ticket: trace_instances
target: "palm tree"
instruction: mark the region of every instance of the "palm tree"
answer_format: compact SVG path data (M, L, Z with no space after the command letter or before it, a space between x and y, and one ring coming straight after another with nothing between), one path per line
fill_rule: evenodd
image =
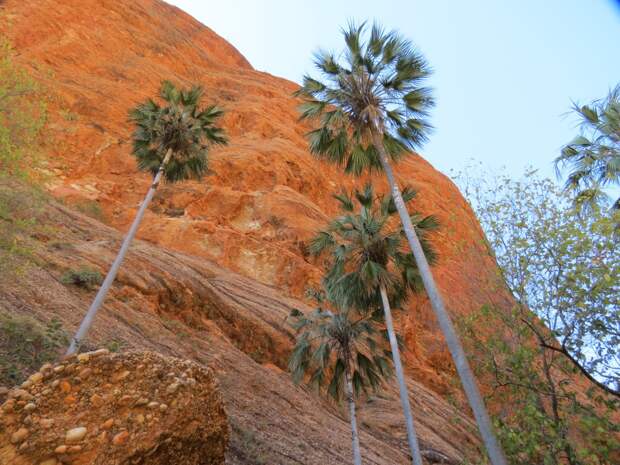
M574 194L574 199L577 206L588 208L597 205L605 204L609 198L604 189L611 185L620 185L620 84L610 91L605 99L593 101L590 105L574 105L573 110L581 119L580 125L581 134L568 144L562 148L561 154L555 161L558 172L564 167L568 166L570 170L565 186L566 190ZM613 203L613 209L620 211L620 196Z
M352 442L354 465L361 465L361 455L356 417L355 398L376 390L391 373L389 362L389 350L378 322L373 320L371 315L361 316L355 312L339 308L333 311L323 308L324 301L324 293L318 293L318 308L307 315L298 310L292 310L289 319L297 334L296 342L289 361L289 368L296 383L306 380L320 391L326 393L338 402L346 399L349 409L352 434Z
M323 81L305 75L302 87L295 93L304 99L301 109L301 118L318 121L319 127L309 133L310 151L318 157L342 166L347 173L360 174L365 171L383 170L387 177L397 210L431 304L456 366L490 458L493 465L506 465L506 460L494 434L490 420L463 349L437 287L408 213L391 165L426 141L431 127L428 121L429 110L434 104L430 89L424 85L431 72L426 61L410 42L395 32L387 32L375 24L366 39L367 26L363 24L358 27L352 24L343 31L346 50L339 56L323 51L316 52L315 63Z
M325 286L338 302L347 307L352 307L363 313L371 313L382 306L389 338L394 365L398 380L401 403L405 415L409 447L414 465L422 465L421 453L413 421L407 388L405 382L396 334L393 325L390 302L398 307L405 299L409 288L416 290L421 288L420 277L411 254L403 250L403 231L393 220L397 212L391 196L375 196L372 186L368 183L363 190L335 196L340 203L342 215L330 222L326 229L320 232L311 243L310 250L315 255L330 253L331 266L325 280ZM419 234L425 254L429 261L434 262L435 254L430 244L426 239L427 232L437 227L437 220L432 216L423 217L415 213L411 218ZM414 198L416 193L407 187L403 192L403 197L406 202ZM354 197L360 205L359 213L355 213Z
M133 154L136 158L139 170L148 171L154 176L152 183L124 240L120 250L87 313L71 342L67 355L75 353L90 327L112 284L151 200L162 178L171 183L191 179L201 179L207 170L208 162L208 151L211 144L226 144L227 140L222 129L215 125L215 121L224 113L214 105L203 108L198 107L204 90L198 85L186 90L178 89L169 81L163 81L159 95L166 105L161 106L152 99L140 104L130 112L130 119L136 126L133 135Z

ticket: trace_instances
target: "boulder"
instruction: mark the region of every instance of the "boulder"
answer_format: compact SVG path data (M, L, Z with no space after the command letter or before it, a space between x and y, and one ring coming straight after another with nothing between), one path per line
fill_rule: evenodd
M0 464L25 465L55 464L92 465L113 465L130 464L153 465L181 464L186 465L210 465L223 464L229 434L227 418L214 376L210 370L193 362L172 358L149 352L134 352L111 354L105 349L66 359L56 365L47 365L34 375L35 383L27 383L8 392L7 399L0 409Z

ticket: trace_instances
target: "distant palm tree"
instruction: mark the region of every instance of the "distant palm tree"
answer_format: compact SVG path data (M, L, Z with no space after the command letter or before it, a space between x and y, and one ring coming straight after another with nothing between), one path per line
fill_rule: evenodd
M434 104L430 89L423 84L430 75L430 69L424 58L414 47L412 43L395 32L386 32L378 25L373 26L366 40L364 35L368 29L364 24L358 27L352 24L343 33L347 49L339 56L320 50L315 57L315 63L324 81L305 76L302 86L296 94L304 99L301 118L319 121L319 127L309 133L310 151L318 157L343 166L346 172L359 174L365 171L383 170L387 177L396 206L428 296L451 353L492 463L496 465L505 465L506 461L493 431L489 417L463 349L437 287L408 213L395 177L391 164L422 145L426 141L431 127L428 121L429 110Z
M216 126L215 121L224 113L214 105L203 108L199 107L203 91L201 87L195 86L187 90L177 89L170 81L163 81L159 95L166 105L162 106L150 99L134 108L130 113L130 119L136 126L133 136L133 154L137 160L139 169L153 173L153 181L123 242L120 250L95 298L71 342L67 355L75 353L90 327L112 284L150 202L162 178L171 183L191 179L201 179L208 167L208 151L211 144L226 144L227 140L222 129Z
M575 103L573 110L581 119L580 126L581 134L568 144L562 148L561 154L555 161L558 172L563 168L569 166L569 171L565 189L574 194L574 199L577 206L586 208L607 203L609 197L604 190L607 186L620 185L620 84L610 91L605 99L597 100L588 105L579 106ZM620 211L620 196L613 203L613 209Z
M361 455L356 416L355 397L376 390L391 373L389 362L390 355L382 329L377 321L374 321L371 315L361 316L357 313L339 308L332 311L323 307L326 302L320 298L319 307L307 315L298 310L293 310L290 315L290 321L297 334L297 340L289 361L289 368L296 383L307 380L309 384L326 393L338 402L345 398L349 407L354 461L354 465L361 465Z
M340 203L342 215L330 222L325 230L321 231L310 244L310 252L316 255L329 253L331 259L330 268L324 283L331 295L345 307L353 307L364 313L372 313L377 308L383 308L395 370L398 379L401 403L405 417L410 449L415 465L422 465L422 457L415 429L396 336L393 324L390 303L399 307L406 297L408 289L421 290L420 277L412 255L403 250L403 232L397 220L395 205L391 196L376 196L371 185L367 184L363 190L335 196ZM426 256L432 263L435 259L435 253L426 237L428 232L436 228L438 224L435 217L413 214L412 220L418 232ZM403 199L407 202L415 197L415 192L407 187L403 192ZM359 205L359 212L356 211L355 199Z

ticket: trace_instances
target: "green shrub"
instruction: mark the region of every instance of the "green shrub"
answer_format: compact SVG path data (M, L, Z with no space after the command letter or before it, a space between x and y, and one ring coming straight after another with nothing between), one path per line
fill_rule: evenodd
M75 205L76 209L82 213L92 218L102 222L105 220L104 214L102 209L100 205L97 201L91 200L85 200Z
M39 368L44 363L53 361L59 357L60 351L67 344L68 339L59 320L53 319L45 325L28 316L0 313L0 385L12 386L20 383L31 373Z
M0 268L11 271L22 270L22 265L32 258L33 244L29 236L35 231L41 194L37 186L41 184L41 168L40 144L46 116L46 108L42 92L32 78L13 61L14 52L4 38L0 35Z
M102 282L102 275L98 271L83 267L77 270L68 270L61 276L60 281L64 284L71 285L75 285L89 290L98 285Z
M106 348L111 352L113 353L117 353L122 351L126 345L125 341L118 339L111 339L105 343L104 346Z

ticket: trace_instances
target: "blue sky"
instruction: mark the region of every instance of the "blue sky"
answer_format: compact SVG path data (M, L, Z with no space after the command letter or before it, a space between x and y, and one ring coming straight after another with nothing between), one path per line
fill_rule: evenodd
M397 0L262 0L228 0L221 2L190 0L168 0L192 15L229 41L258 69L299 82L304 72L312 71L312 53L319 47L336 51L342 48L340 29L349 20L377 20L387 28L395 28L417 44L435 70L431 83L438 101L432 120L436 131L421 153L439 169L447 173L464 167L472 157L494 170L505 166L511 174L520 175L527 164L553 177L552 161L561 146L576 134L574 117L566 116L572 101L585 102L604 96L609 88L620 82L620 7L613 0L473 0L465 1Z

